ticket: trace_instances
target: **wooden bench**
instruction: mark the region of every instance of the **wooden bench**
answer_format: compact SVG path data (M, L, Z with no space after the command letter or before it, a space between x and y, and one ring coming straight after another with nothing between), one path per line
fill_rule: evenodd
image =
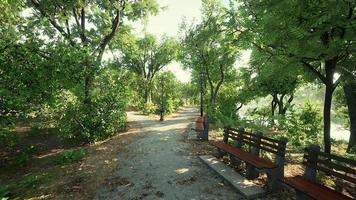
M307 200L311 199L324 200L352 200L353 198L346 196L335 190L320 184L316 180L317 172L321 172L328 176L334 177L342 180L352 184L356 184L356 161L337 156L332 154L328 154L320 151L320 147L316 145L311 145L306 149L306 153L304 156L303 163L306 167L303 176L299 175L293 177L283 178L283 182L292 187L296 190L297 196L297 200Z
M279 179L283 177L284 173L284 167L285 153L287 138L283 137L278 140L270 138L265 136L260 132L256 132L255 134L247 132L242 128L238 130L227 126L224 130L224 136L223 141L213 141L211 142L214 146L218 148L220 157L226 154L230 154L230 159L233 164L238 165L243 161L246 163L246 175L245 175L247 179L254 179L258 177L260 172L264 172L267 173L267 190L271 192L277 191L281 185ZM264 158L260 158L260 149L270 153L274 154L275 156L274 162ZM249 152L243 150L244 145L249 145ZM229 139L235 142L234 146L229 144Z

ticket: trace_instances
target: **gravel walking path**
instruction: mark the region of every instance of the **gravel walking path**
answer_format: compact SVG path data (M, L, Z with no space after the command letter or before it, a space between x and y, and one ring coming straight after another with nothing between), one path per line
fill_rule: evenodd
M184 108L178 113L162 122L150 118L139 114L135 112L128 112L129 121L133 121L137 123L141 126L140 132L134 142L126 146L118 157L119 167L117 171L107 178L107 182L99 189L97 194L96 199L114 199L127 200L150 199L186 200L191 199L240 199L241 197L234 189L227 185L212 171L195 156L189 156L190 146L184 137L184 133L187 129L188 125L193 122L198 112L192 108Z

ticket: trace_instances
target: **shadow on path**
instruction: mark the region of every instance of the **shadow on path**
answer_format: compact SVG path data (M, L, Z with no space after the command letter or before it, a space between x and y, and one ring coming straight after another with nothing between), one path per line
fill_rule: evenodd
M141 132L130 145L124 147L124 151L118 156L119 164L119 169L110 176L102 187L98 189L96 199L121 199L125 200L146 199L236 199L242 198L239 194L229 186L224 184L220 178L216 174L211 171L195 156L189 156L190 146L183 139L183 133L198 114L197 110L192 108L184 108L178 113L162 122L147 117L133 112L128 113L129 121L133 121L141 124Z

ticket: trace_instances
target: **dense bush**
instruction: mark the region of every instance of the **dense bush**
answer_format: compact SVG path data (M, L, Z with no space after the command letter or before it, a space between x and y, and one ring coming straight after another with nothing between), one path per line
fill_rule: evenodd
M280 129L285 130L289 139L289 142L294 146L298 147L307 145L312 143L315 144L319 144L318 137L322 130L322 119L321 112L318 105L310 101L307 101L302 108L298 111L291 109L289 114L285 116L279 116L278 122Z
M182 99L177 99L169 98L166 103L165 112L168 113L172 113L176 111L179 107L184 105L184 103Z
M127 100L125 99L126 93L126 89L125 87L118 77L118 74L111 70L103 72L97 79L95 90L91 96L91 102L85 103L70 91L63 91L58 99L57 106L57 121L61 137L65 139L70 139L71 141L90 142L95 142L110 137L126 127L126 114L125 109L127 105Z
M155 104L151 102L146 102L148 103L143 103L142 106L139 106L139 109L142 113L147 115L156 113L156 112L158 108Z
M178 108L184 105L184 101L188 94L183 94L184 88L184 84L180 83L172 72L162 72L155 77L153 81L151 94L150 98L148 102L139 104L138 109L144 114L159 114L162 108L162 94L163 96L163 107L165 113L168 114L175 112ZM140 102L144 102L146 100L142 92ZM163 88L163 94L162 91L162 86Z

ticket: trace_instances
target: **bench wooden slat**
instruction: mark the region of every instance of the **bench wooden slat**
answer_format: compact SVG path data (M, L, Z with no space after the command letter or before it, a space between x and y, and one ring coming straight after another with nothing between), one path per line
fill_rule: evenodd
M345 166L335 163L332 162L328 160L318 159L317 158L317 162L322 164L333 169L343 171L343 172L353 174L355 177L356 175L356 170L352 168Z
M277 167L274 163L268 160L264 159L252 154L239 149L232 146L219 141L211 141L211 144L222 150L239 158L247 163L248 163L254 166L259 169L272 169Z
M259 141L258 137L253 136L255 137L253 137L249 136L251 137L247 137L243 135L242 136L243 140L245 138L249 140L253 140L254 142L258 142L257 141L261 144L272 148L273 149L278 149L278 143L276 146L276 144L264 141L263 139Z
M318 165L313 167L317 168L316 169L325 173L328 175L332 175L334 176L345 180L356 184L356 178L352 177L352 176L347 174L347 173L351 173L354 177L356 175L355 170L351 168L334 163L330 161L321 159L317 159L316 162L317 160ZM310 162L308 160L309 158L307 154L305 154L304 157L303 164L308 165L306 166L310 165ZM338 170L340 171L335 171L332 169ZM343 173L339 173L341 172L345 172L345 174Z
M245 143L250 145L253 146L257 147L266 151L272 153L280 155L277 150L273 149L274 148L269 148L263 145L256 145L258 144L254 143L258 141L253 138L251 138L243 136L241 141L243 142L241 143ZM240 136L234 136L236 135L232 136L230 134L229 138L230 138L237 141L237 139L238 141ZM262 143L263 143L263 141L259 141Z
M342 157L331 154L328 154L324 152L319 151L321 152L318 152L318 154L324 157L328 158L342 162L356 166L356 161L354 160Z
M318 166L316 166L316 168L317 170L325 172L326 174L330 174L336 176L334 177L338 177L353 183L356 184L356 179L353 178L340 173L324 167Z
M279 142L279 140L272 138L270 138L266 136L261 136L261 138L270 142L277 143ZM229 128L229 131L230 133L233 132L233 134L239 134L241 131L237 129L233 128ZM252 136L256 136L254 134L249 132L243 131L243 135L244 134Z
M268 148L264 146L258 145L250 140L250 141L245 139L243 140L242 141L242 142L248 144L252 146L255 146L266 151L271 152L269 153L279 154L276 150Z
M342 171L346 173L351 174L355 176L356 176L356 170L354 168L342 165L341 164L332 162L333 161L318 158L317 160L316 160L318 164L322 164L324 166L328 168L334 169L338 171ZM303 164L307 164L311 161L308 161L309 157L308 154L304 154L303 159Z
M279 140L267 137L268 136L262 136L264 135L260 136L261 138L270 142L277 143L279 142ZM255 134L248 132L244 131L243 134L253 136L255 137ZM240 133L238 132L242 132L238 130L233 128L228 129L231 130L235 131L233 132L237 132ZM236 133L234 133L236 134L238 134Z
M302 176L298 175L299 176L284 178L282 179L285 183L302 192L308 195L317 200L353 200L352 198L337 192L325 186L313 182L306 179Z

